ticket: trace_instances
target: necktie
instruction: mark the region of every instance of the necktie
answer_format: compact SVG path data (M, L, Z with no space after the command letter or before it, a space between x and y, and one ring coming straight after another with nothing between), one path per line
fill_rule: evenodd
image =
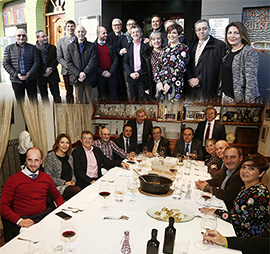
M202 45L203 43L199 41L195 54L195 66L197 66L199 58L201 54Z
M205 142L209 137L210 131L211 123L208 123L208 125L205 136Z
M37 176L37 174L33 174L35 173L31 174L30 175L32 179L35 179Z
M186 144L185 152L186 153L184 154L189 153L189 144Z
M152 152L154 154L156 154L157 150L157 141L155 141L155 143L153 147Z
M130 140L126 139L126 152L129 153L130 151L129 141Z

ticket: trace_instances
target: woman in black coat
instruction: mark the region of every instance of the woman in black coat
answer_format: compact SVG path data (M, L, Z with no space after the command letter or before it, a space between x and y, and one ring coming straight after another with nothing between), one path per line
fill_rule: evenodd
M156 68L158 64L158 60L161 54L163 41L162 34L159 32L152 32L149 37L150 41L149 43L150 47L151 48L149 48L143 52L142 57L141 70L142 68L142 80L144 88L144 90L146 94L146 98L148 98L148 100L155 99L156 87L156 83L154 79L154 75L156 71Z

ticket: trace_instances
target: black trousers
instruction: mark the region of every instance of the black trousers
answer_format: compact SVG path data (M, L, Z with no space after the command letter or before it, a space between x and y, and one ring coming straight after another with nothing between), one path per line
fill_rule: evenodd
M27 91L28 99L32 101L37 100L37 87L36 80L32 80L30 81L22 81L22 83L12 82L12 86L15 94L16 100L19 101L24 100L25 94L25 90Z

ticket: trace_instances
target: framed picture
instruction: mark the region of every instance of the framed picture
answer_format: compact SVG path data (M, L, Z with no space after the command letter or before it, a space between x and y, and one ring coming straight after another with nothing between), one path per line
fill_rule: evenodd
M194 120L195 118L195 116L197 112L195 111L188 111L187 109L186 114L186 120Z
M265 125L262 126L261 135L261 141L266 142L268 134L269 127Z
M195 117L196 120L201 120L201 121L205 120L205 113L203 112L196 112Z
M265 120L270 121L270 108L266 108L265 113Z

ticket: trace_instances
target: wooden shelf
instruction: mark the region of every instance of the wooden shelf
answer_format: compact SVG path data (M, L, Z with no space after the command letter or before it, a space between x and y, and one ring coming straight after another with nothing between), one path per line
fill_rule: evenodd
M225 125L233 125L248 126L260 126L263 124L261 123L250 123L240 122L242 123L238 122L221 122Z

